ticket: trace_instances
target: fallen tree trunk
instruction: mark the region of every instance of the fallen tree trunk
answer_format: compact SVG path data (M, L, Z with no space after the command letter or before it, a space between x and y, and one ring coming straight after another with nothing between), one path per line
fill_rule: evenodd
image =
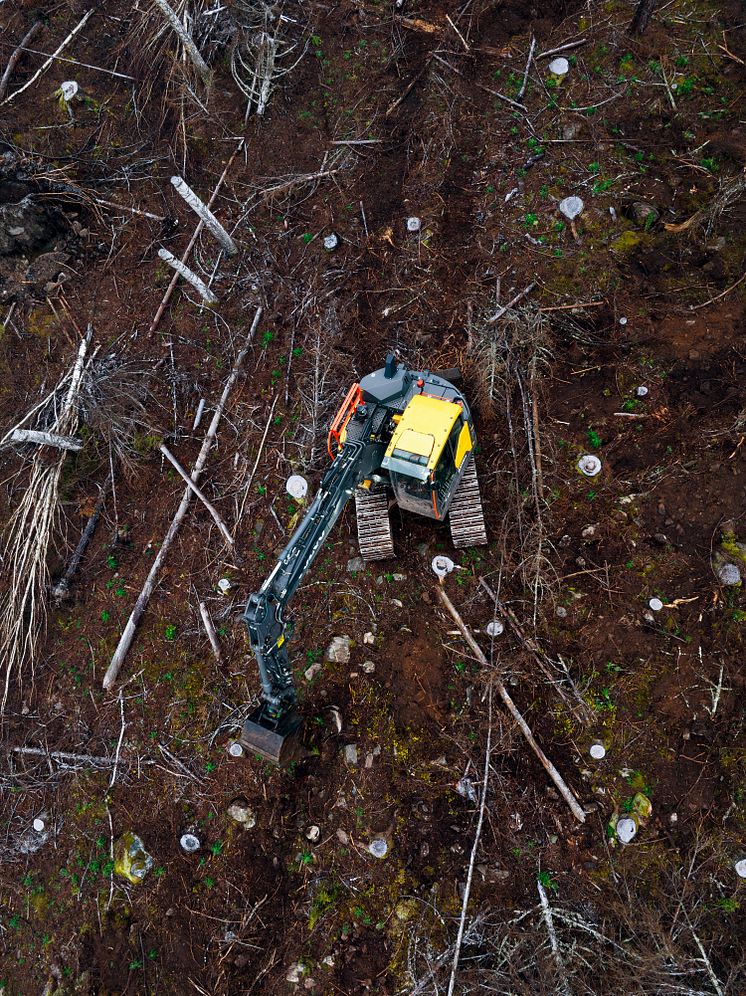
M173 519L126 625L103 680L103 688L109 691L114 684L126 656L131 646L138 626L156 586L158 575L185 516L193 493L192 489L189 485L185 490L181 503ZM203 470L217 433L217 429L231 391L237 379L262 314L262 308L258 307L244 346L238 355L230 375L227 380L196 461L191 476L192 482L196 482Z
M578 822L584 823L586 818L583 810L556 768L546 756L536 741L530 728L513 701L502 681L496 677L494 683L506 707L513 717L527 742L565 800ZM489 662L442 586L437 589L439 598L455 621L462 635L477 659L485 668L490 669Z

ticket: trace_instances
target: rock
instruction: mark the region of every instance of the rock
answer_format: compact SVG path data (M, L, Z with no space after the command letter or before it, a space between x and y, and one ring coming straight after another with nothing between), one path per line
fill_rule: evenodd
M348 845L350 841L349 835L342 829L338 829L336 832L336 836L340 843L344 845Z
M492 876L495 880L502 881L507 881L510 877L510 871L503 869L496 869L492 871Z
M563 606L559 606L555 609L557 618L566 618L568 614L567 609Z
M638 791L633 798L633 812L638 816L641 821L649 819L652 814L653 810L652 804L649 798L644 794Z
M414 216L410 216L412 217L407 218L406 224L408 232L419 232L421 228L421 218Z
M114 869L115 873L126 879L133 884L140 884L153 866L153 860L146 850L141 839L130 831L126 831L115 845L115 858Z
M397 599L392 599L391 602L392 605L398 608L403 608L403 604L401 600Z
M559 548L567 548L572 542L570 534L564 534L559 540L557 544Z
M568 59L563 57L557 57L550 62L548 68L551 73L556 76L563 76L568 73L570 66Z
M660 214L659 210L653 205L642 201L636 201L631 204L629 211L632 218L638 226L647 230L658 221Z
M365 562L361 556L356 556L348 561L347 566L347 572L352 573L363 571L365 568Z
M364 765L366 769L372 768L374 761L374 755L371 753L367 753L366 756Z
M375 645L375 635L371 632L365 632L363 639L363 643L366 645Z
M725 563L718 569L718 579L722 584L730 586L741 584L741 572L738 566L732 563Z
M317 662L312 664L309 668L305 670L304 675L305 679L310 682L322 668L321 663Z
M307 828L305 832L305 836L310 842L314 843L318 841L320 837L320 827L317 825L312 825Z
M228 808L227 812L229 817L239 824L245 829L250 829L256 826L257 819L255 814L245 799L240 798L234 800Z
M406 574L396 573L392 575L392 580L395 582L401 582L406 580Z
M341 242L339 235L335 232L332 232L323 238L323 246L326 251L332 252L338 248Z
M371 674L375 671L376 667L374 662L367 660L362 665L362 671L367 674Z
M345 746L344 753L344 757L345 763L349 766L356 766L358 763L358 749L356 744L349 744Z
M295 984L300 983L302 977L305 972L305 968L299 961L290 966L286 974L286 981Z
M334 637L326 652L326 658L329 662L344 664L349 663L350 657L350 637L346 635Z
M660 546L664 546L668 544L668 540L667 536L663 533L656 533L653 537L654 542Z
M582 539L586 540L590 539L596 535L597 524L589 524L582 529L581 534Z

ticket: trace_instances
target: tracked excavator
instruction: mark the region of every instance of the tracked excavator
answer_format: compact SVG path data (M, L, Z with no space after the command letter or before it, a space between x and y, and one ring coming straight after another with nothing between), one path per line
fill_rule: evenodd
M366 562L394 557L389 508L394 503L404 510L438 521L448 520L455 548L486 544L487 538L474 458L475 430L467 401L456 385L460 380L459 371L413 371L389 354L383 368L367 375L351 387L329 430L328 447L331 463L311 504L260 590L249 597L243 614L262 683L262 702L244 724L240 740L244 748L276 764L283 764L296 754L302 721L287 650L291 627L286 618L287 607L350 498L354 496L360 552Z

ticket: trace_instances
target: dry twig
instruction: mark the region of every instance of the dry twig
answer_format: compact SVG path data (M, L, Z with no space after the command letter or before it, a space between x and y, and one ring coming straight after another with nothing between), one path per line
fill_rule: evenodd
M41 66L24 85L4 99L0 101L0 107L9 103L31 86L49 67L55 59L84 27L95 10L90 8L76 26L60 44L53 54Z

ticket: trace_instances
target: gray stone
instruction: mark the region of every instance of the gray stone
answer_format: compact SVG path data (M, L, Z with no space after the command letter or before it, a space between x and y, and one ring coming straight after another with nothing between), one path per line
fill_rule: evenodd
M657 222L660 216L659 210L653 205L646 202L638 201L631 204L630 209L630 214L636 225L647 229Z
M345 763L351 766L356 766L358 763L358 749L356 744L349 744L345 746L344 755Z
M741 572L738 566L732 563L725 563L718 569L718 578L722 584L730 586L741 584Z
M349 663L350 657L350 637L346 635L334 637L326 652L326 658L329 662L344 664Z
M227 812L229 817L246 829L251 829L257 824L256 816L246 800L242 799L236 799L229 806Z
M8 199L5 203L0 203L0 256L33 251L49 241L54 233L46 209L35 201L32 195L22 196L28 188L22 184L3 181L0 185L0 200ZM17 197L14 203L9 200Z
M363 571L365 568L365 562L361 556L356 556L348 561L347 566L347 572L352 573Z

